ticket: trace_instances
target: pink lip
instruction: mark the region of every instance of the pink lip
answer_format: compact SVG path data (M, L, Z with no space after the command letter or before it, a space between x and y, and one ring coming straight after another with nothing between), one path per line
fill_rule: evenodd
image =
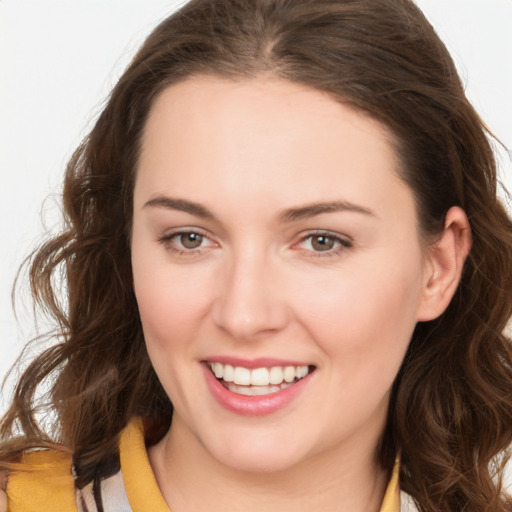
M230 391L223 386L213 374L207 364L202 364L203 369L206 381L210 391L218 403L226 409L239 415L252 416L259 416L271 414L285 407L293 401L307 386L310 381L311 373L296 383L284 389L277 392L262 396L251 396L241 395ZM278 366L295 365L293 364L264 364L253 368L272 366ZM238 365L247 367L244 363Z
M238 366L250 369L261 368L293 366L308 366L308 363L295 361L271 358L244 359L225 356L212 356L205 359L205 361L212 362L218 362L225 365L228 364L234 367Z

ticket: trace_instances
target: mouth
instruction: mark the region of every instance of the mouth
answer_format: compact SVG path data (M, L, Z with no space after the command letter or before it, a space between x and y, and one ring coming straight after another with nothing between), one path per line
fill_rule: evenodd
M248 396L261 396L275 393L292 386L307 376L315 370L314 365L284 366L276 366L255 368L251 369L241 366L234 366L214 361L207 361L206 365L217 380L223 387L236 394Z

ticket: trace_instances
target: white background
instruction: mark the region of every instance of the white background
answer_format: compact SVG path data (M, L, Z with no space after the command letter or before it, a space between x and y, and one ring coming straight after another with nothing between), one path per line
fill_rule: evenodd
M13 315L10 293L18 266L31 249L42 239L45 229L57 227L59 217L58 196L64 167L73 150L91 127L104 99L137 48L152 28L183 1L168 0L0 0L0 381L34 331L29 302L21 296L18 306L18 323ZM512 0L417 0L452 52L467 88L468 96L490 128L508 147L512 148L512 9ZM501 155L502 176L508 187L512 190L512 166L504 151ZM5 395L0 402L0 412L5 405Z

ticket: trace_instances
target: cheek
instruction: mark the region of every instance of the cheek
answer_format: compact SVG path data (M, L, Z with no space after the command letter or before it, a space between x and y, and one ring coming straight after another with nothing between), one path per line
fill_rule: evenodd
M386 266L384 255L370 260L358 260L361 264L342 271L332 273L323 280L303 284L301 294L297 293L296 310L302 324L310 331L324 351L345 360L348 354L363 361L374 360L377 366L386 365L392 356L395 360L395 366L400 364L417 321L417 312L421 298L422 280L420 259L416 257L417 264L397 264Z
M199 283L181 279L169 272L169 265L152 265L142 270L135 261L134 267L134 287L140 314L147 350L154 369L171 402L181 411L193 410L193 405L190 401L190 391L194 389L195 382L190 380L189 367L182 362L194 359L196 346L190 341L198 338L198 328L203 309Z
M142 251L135 251L132 256L132 263L134 282L134 288L143 327L147 343L165 346L185 342L190 339L207 307L208 298L206 282L207 276L200 272L188 273L185 268L169 265L164 251L162 255L149 254Z
M135 295L137 299L147 350L153 366L167 394L174 405L185 411L193 408L189 401L190 397L185 390L194 389L195 383L189 380L188 366L183 364L184 360L196 359L197 345L192 342L200 337L201 320L207 307L204 285L201 279L187 278L186 272L172 271L168 263L158 264L154 261L151 265L140 265L144 262L134 257L133 266ZM188 382L184 388L183 382Z
M188 291L181 291L175 282L167 283L161 279L150 283L145 283L135 290L144 331L147 342L156 342L163 345L174 344L181 342L185 342L190 339L202 315L203 308L200 296Z

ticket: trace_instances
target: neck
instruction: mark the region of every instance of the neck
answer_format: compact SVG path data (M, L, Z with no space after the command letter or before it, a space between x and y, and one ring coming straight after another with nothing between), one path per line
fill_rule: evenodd
M180 422L175 418L170 430L160 443L150 448L148 452L151 465L164 498L173 512L194 512L204 510L211 512L238 511L250 512L264 510L268 512L281 512L286 509L301 512L320 510L343 512L379 512L389 476L376 462L372 447L363 453L358 445L356 450L345 446L338 447L325 454L320 454L284 470L268 472L248 472L229 467L214 459L187 429L181 428Z

